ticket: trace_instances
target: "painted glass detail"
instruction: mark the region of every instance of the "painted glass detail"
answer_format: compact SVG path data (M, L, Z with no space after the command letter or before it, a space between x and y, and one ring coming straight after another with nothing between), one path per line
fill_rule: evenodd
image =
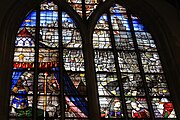
M105 119L114 118L122 118L126 116L131 119L151 119L152 117L159 118L170 118L168 119L176 118L175 110L174 109L172 100L170 98L170 92L167 84L166 79L163 73L163 69L161 64L160 57L157 51L156 45L154 39L141 22L138 17L127 12L126 8L115 3L111 8L100 17L95 27L93 36L94 60L95 64L100 108L101 118ZM111 105L118 106L113 108L112 109ZM113 112L110 110L114 110Z
M61 115L65 113L65 118L72 119L84 119L88 118L88 102L86 86L86 82L84 66L84 58L82 50L82 41L80 33L76 26L74 21L66 12L60 11L59 6L52 1L45 1L40 4L40 10L34 10L29 13L22 23L18 31L15 42L13 65L13 69L11 87L10 103L9 105L10 109L9 116L13 119L32 119L33 115L33 108L35 108L37 112L37 118L48 119L61 119ZM33 101L37 101L37 106L34 107ZM62 59L63 63L60 63L61 56L59 55L63 55ZM62 106L64 107L65 111L61 110ZM64 88L61 87L62 82L64 86ZM63 95L64 99L60 99L62 95ZM33 90L37 87L37 91ZM37 96L33 96L36 92ZM65 93L60 93L63 91Z

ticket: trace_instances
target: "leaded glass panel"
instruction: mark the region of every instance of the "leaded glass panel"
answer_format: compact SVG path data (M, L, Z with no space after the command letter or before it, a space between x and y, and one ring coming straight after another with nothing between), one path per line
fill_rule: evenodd
M82 50L72 50L64 49L64 56L63 54L64 64L65 70L78 71L84 71L84 60Z
M99 102L92 105L97 106L99 105L100 119L162 119L177 119L175 110L166 78L164 74L156 42L153 37L146 28L141 20L124 7L118 4L118 1L114 1L114 4L100 16L96 23L93 31L91 31L86 23L95 20L92 16L95 9L99 9L100 4L107 0L66 0L62 1L65 5L74 9L72 13L75 12L81 16L76 18L85 23L78 25L72 18L74 15L66 13L58 2L59 1L49 0L43 2L36 8L27 15L21 24L17 32L14 47L14 53L9 104L9 116L10 120L19 119L47 119L84 120L89 118L89 113L88 102L98 98ZM95 80L96 77L97 87L93 83L91 88L97 88L97 98L92 98L87 94L90 92L91 80ZM90 71L93 73L86 72L89 60L92 62L93 58L94 62L90 68L95 67L95 71ZM82 28L90 31L93 42L89 41L88 33L81 36ZM88 57L83 54L87 51L95 58ZM86 47L83 43L87 43L91 46ZM93 51L88 51L92 47ZM86 40L81 39L86 37ZM86 56L88 60L83 57Z
M149 89L149 93L150 95L155 97L156 96L170 96L170 94L167 84L166 80L164 75L160 74L154 74L156 75L150 74L148 75L146 75L146 79L147 85Z
M144 52L142 53L141 54L142 63L144 70L144 72L149 73L162 73L163 72L160 60L158 53L154 52Z
M122 31L114 30L113 32L114 36L116 49L121 50L134 50L134 46L131 34L130 32Z
M163 70L160 59L155 42L152 35L150 34L139 19L139 18L134 15L130 14L130 11L127 12L125 8L115 3L109 10L109 11L102 14L97 23L94 30L93 37L94 59L96 71L97 82L99 98L100 110L101 118L106 119L112 118L116 119L123 118L123 116L127 116L130 119L141 119L162 118L170 118L168 119L176 118L176 116L172 101L169 99L170 93L165 77L163 74ZM111 116L111 112L108 108L112 101L118 98L120 103L125 102L124 106L120 104L121 110L114 111L115 116ZM101 34L106 33L106 37L96 37ZM121 114L124 109L124 115ZM106 45L111 45L107 48ZM120 98L116 97L119 96Z
M96 70L97 71L116 72L114 57L113 52L109 51L97 51L96 49L95 54L95 58L94 58Z
M138 45L139 50L146 51L157 51L156 46L152 37L150 33L146 32L135 32L135 34Z
M135 73L139 72L139 68L136 54L135 52L118 52L118 59L121 73L122 72L131 72Z
M118 96L120 95L119 84L117 77L118 76L114 73L105 73L103 74L97 74L98 88L98 92L100 96Z
M36 118L41 119L60 119L64 113L66 118L71 119L77 118L76 119L88 118L88 102L86 86L86 82L85 73L79 71L84 71L84 61L82 49L82 41L81 36L79 31L76 27L75 23L67 13L59 10L57 5L52 1L45 1L40 4L40 11L35 10L29 13L21 25L18 31L15 42L13 67L10 102L10 111L9 116L13 119L32 119L34 114L33 109L35 108L37 112L36 114ZM36 106L34 106L33 101L37 101ZM62 81L64 85L63 88L61 87ZM62 59L63 63L58 62ZM60 110L64 107L65 111ZM62 21L58 19L62 17ZM60 22L62 26L58 26ZM37 91L33 90L37 87ZM36 22L37 18L40 21ZM62 41L62 46L60 49L61 43ZM37 93L37 96L33 96ZM63 97L65 99L59 99ZM63 65L63 67L59 67ZM63 57L59 56L62 55Z
M82 18L82 0L66 0L66 2L68 2L71 7L72 5L72 7Z
M141 74L127 74L123 73L122 75L122 79L121 77L123 83L124 93L125 96L145 96L145 91L142 79L140 75Z

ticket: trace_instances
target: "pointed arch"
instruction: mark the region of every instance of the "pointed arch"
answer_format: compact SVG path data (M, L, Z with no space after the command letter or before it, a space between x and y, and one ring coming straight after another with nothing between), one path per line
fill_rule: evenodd
M10 92L11 90L10 100L9 107L10 105L9 116L11 118L20 118L35 119L39 118L50 119L63 119L68 118L77 119L88 118L88 100L87 96L86 83L84 63L84 58L82 50L82 40L81 35L73 19L57 5L52 1L43 1L38 7L30 12L26 17L20 26L16 37L14 50L13 71L11 86Z
M99 98L100 109L102 118L144 118L175 118L176 120L176 115L174 107L169 113L165 112L166 110L166 105L168 104L172 107L173 105L167 82L164 75L164 71L162 67L161 62L157 48L156 43L151 35L146 28L141 22L138 17L134 15L128 10L115 2L109 10L108 12L106 9L97 22L94 28L93 38L94 58L95 65ZM157 84L151 84L155 82ZM113 76L115 77L110 77L110 75Z
M172 40L177 40L177 38L174 38L173 30L168 28L172 28L174 27L169 27L162 17L163 15L159 14L158 9L154 9L157 4L152 1L146 2L139 0L134 0L130 1L124 0L120 1L108 0L104 4L100 4L95 11L91 15L86 22L82 22L72 9L68 5L63 2L59 0L58 4L62 2L62 7L67 10L72 19L78 23L78 29L80 29L84 44L82 44L86 47L84 56L85 56L87 63L85 63L86 70L86 75L88 79L95 80L94 76L95 76L93 71L95 71L94 67L94 61L92 61L93 57L92 53L89 54L89 50L93 52L92 46L92 36L94 29L94 27L99 18L107 8L108 10L114 2L120 3L128 8L131 12L136 13L138 17L142 18L142 21L144 24L156 39L158 49L160 53L160 57L162 58L162 64L165 64L164 70L167 75L167 81L171 87L170 88L173 94L174 99L175 103L175 108L176 106L178 111L179 102L177 89L179 77L177 69L176 64L173 59L178 57L173 57L172 53L175 48L171 46L173 42L166 42ZM7 115L6 117L8 102L6 101L8 98L8 94L5 93L11 89L9 89L11 77L10 75L12 71L10 64L12 65L13 53L14 40L20 24L26 14L34 7L34 8L38 5L40 1L21 1L15 0L13 6L8 8L9 4L7 5L7 9L10 8L10 9L5 16L3 20L3 24L1 24L1 45L0 49L1 55L0 59L1 63L1 67L3 71L1 71L1 80L5 80L0 82L1 90L8 90L6 91L1 91L1 98L0 102L2 110L0 110L1 118L7 119ZM96 88L89 86L87 90L91 91L89 95L94 99L89 103L95 105L90 109L90 113L96 117L91 117L90 119L96 118L99 119L99 114L96 108L97 102L96 103L97 96L96 92L97 92ZM88 82L91 84L95 84L94 82ZM156 28L152 27L156 25ZM76 21L75 18L79 20ZM3 82L6 80L8 82ZM152 5L149 3L152 2ZM138 75L136 78L138 79ZM147 76L150 78L151 76ZM170 81L174 81L173 83ZM162 44L167 43L164 45Z

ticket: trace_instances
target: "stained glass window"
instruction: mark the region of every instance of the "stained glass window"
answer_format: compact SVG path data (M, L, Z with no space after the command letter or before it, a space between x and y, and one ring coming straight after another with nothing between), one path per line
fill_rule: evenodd
M18 31L17 36L15 42L13 66L12 82L11 87L11 93L9 106L10 108L9 117L13 119L32 119L33 115L35 115L32 110L37 109L36 117L46 119L61 119L64 114L66 119L88 119L88 102L86 86L86 80L84 66L84 58L82 50L82 41L81 36L79 31L76 27L76 25L72 18L65 12L60 10L58 5L57 5L52 1L46 1L41 3L39 8L30 12L22 23ZM35 101L36 103L32 103Z
M96 24L93 35L94 60L95 64L99 99L101 119L106 119L120 119L127 118L131 119L138 118L146 119L157 118L155 119L162 118L176 119L176 115L170 95L169 89L164 74L160 59L154 39L145 27L138 18L134 15L130 14L130 11L127 12L126 8L118 4L114 4L111 8L100 17Z
M98 119L141 119L145 120L156 119L177 119L176 113L171 95L156 44L155 40L137 16L133 14L124 7L114 2L110 8L102 13L93 28L89 30L93 33L89 44L93 51L89 51L89 45L86 49L85 43L89 35L83 34L81 28L88 29L87 22L96 20L92 16L94 11L102 4L106 4L107 0L67 0L61 1L71 9L70 12L64 10L57 0L45 0L36 8L30 11L21 24L17 32L15 41L12 74L9 105L9 120L22 119L32 119L75 120L82 119L80 120L92 119L90 111L93 107L89 104L90 100L95 99L97 103L93 104L93 106L98 106ZM71 13L76 12L80 16L75 19L80 19L85 28L75 22ZM88 94L92 92L90 88L97 88L95 98ZM91 60L95 63L90 66L95 70L87 72L89 69L87 63ZM86 51L93 55L87 59ZM91 84L91 77L95 82Z

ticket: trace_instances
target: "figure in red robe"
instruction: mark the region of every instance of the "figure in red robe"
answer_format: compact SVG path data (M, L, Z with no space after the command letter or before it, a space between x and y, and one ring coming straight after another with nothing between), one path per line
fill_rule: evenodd
M135 102L131 102L131 105L133 109L132 112L132 117L135 118L149 118L150 116L149 111L141 105L137 105L139 104Z
M168 118L169 114L170 115L174 108L172 103L170 102L166 102L168 103L164 103L163 107L164 105L163 116L164 118Z

